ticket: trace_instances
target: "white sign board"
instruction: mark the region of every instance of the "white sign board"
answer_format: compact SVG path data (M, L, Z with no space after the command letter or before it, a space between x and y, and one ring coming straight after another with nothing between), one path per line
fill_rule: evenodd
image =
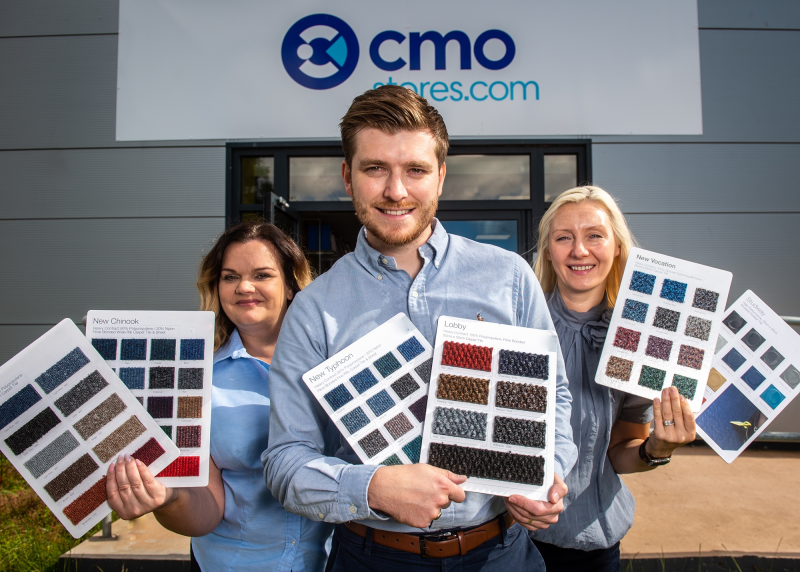
M422 94L444 117L451 136L524 136L658 134L702 134L699 52L696 1L644 2L637 0L512 0L482 1L352 0L348 2L243 0L233 2L182 0L121 0L119 26L117 140L304 138L338 137L338 123L355 96L381 84L402 84Z

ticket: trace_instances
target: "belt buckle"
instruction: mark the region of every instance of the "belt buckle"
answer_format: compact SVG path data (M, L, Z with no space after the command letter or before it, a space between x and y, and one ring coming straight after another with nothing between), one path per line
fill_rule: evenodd
M438 558L435 556L431 556L427 554L427 548L426 541L435 542L439 542L452 539L457 536L450 532L445 533L436 535L429 535L419 536L420 550L420 554L421 558L429 559L434 558Z

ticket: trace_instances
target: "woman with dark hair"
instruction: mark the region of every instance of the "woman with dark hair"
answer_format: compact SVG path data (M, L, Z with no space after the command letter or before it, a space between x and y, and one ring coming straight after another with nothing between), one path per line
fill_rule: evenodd
M267 447L270 411L269 368L283 318L294 296L311 281L311 271L299 246L272 224L244 222L225 231L201 263L197 285L201 299L201 309L213 311L216 316L210 452L211 458L208 487L182 488L164 487L140 462L127 456L110 465L107 482L109 504L125 520L151 512L166 529L192 537L193 569L252 571L321 571L326 560L325 543L331 531L330 525L286 512L265 486L260 454Z

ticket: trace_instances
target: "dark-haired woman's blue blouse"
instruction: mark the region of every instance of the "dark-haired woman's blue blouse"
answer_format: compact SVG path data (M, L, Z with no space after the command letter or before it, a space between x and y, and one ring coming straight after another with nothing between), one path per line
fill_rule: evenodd
M569 491L565 499L565 507L556 524L530 534L535 540L566 548L592 550L613 546L627 533L633 522L635 503L631 493L613 468L607 454L612 426L618 420L634 423L649 423L653 417L651 401L597 384L594 380L612 312L606 301L587 312L574 312L566 307L557 289L553 293L546 294L548 305L559 339L566 366L566 371L573 400L571 420L574 441L578 449L578 459L573 469L565 478Z
M260 455L267 446L269 431L270 399L269 386L269 365L249 355L243 346L238 331L234 330L228 343L215 353L212 388L212 409L210 455L221 472L225 496L225 508L222 522L208 535L192 539L192 549L203 571L282 572L318 572L324 568L327 557L325 546L333 526L323 522L315 522L286 511L266 486Z

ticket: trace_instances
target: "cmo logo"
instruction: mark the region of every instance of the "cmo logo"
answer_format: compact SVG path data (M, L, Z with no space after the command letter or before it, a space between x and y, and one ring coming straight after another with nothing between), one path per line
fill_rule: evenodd
M508 66L514 59L516 50L514 41L505 31L493 29L486 31L479 35L471 49L470 39L465 32L456 30L450 32L443 36L435 31L429 31L424 33L414 32L409 33L409 70L420 70L420 57L421 47L424 42L429 41L434 45L435 65L436 70L446 70L446 46L451 41L455 41L459 44L460 52L460 69L465 70L472 69L471 55L474 49L475 60L483 67L490 70L499 70ZM390 30L382 32L375 36L370 45L370 58L377 67L386 71L396 71L405 66L407 62L402 58L398 58L392 61L386 61L380 54L380 48L386 42L391 41L401 45L406 41L406 36L399 32ZM493 60L487 57L484 50L486 45L490 40L499 40L504 45L505 51L503 56L497 60Z
M281 53L283 64L290 77L304 87L317 90L330 89L343 83L354 71L359 58L359 44L355 34L348 24L335 16L324 14L314 14L301 19L288 30L282 44Z
M329 89L340 85L352 75L359 60L359 45L357 37L351 27L341 19L327 14L315 14L300 19L287 32L283 40L281 51L283 64L289 76L302 86L317 90ZM434 49L434 66L436 70L446 70L446 46L453 40L459 45L459 61L461 70L472 70L472 56L484 69L497 70L505 68L513 61L516 53L515 43L509 34L501 30L491 29L479 34L473 45L466 32L455 30L443 35L436 31L410 32L408 37L397 31L389 30L378 33L370 43L369 54L374 65L384 71L396 71L408 65L410 70L421 70L421 47L426 42L430 42ZM400 56L389 62L381 54L381 47L389 41L402 46L408 38L408 62ZM503 55L497 59L490 59L485 52L486 44L493 40L501 42L504 49Z

